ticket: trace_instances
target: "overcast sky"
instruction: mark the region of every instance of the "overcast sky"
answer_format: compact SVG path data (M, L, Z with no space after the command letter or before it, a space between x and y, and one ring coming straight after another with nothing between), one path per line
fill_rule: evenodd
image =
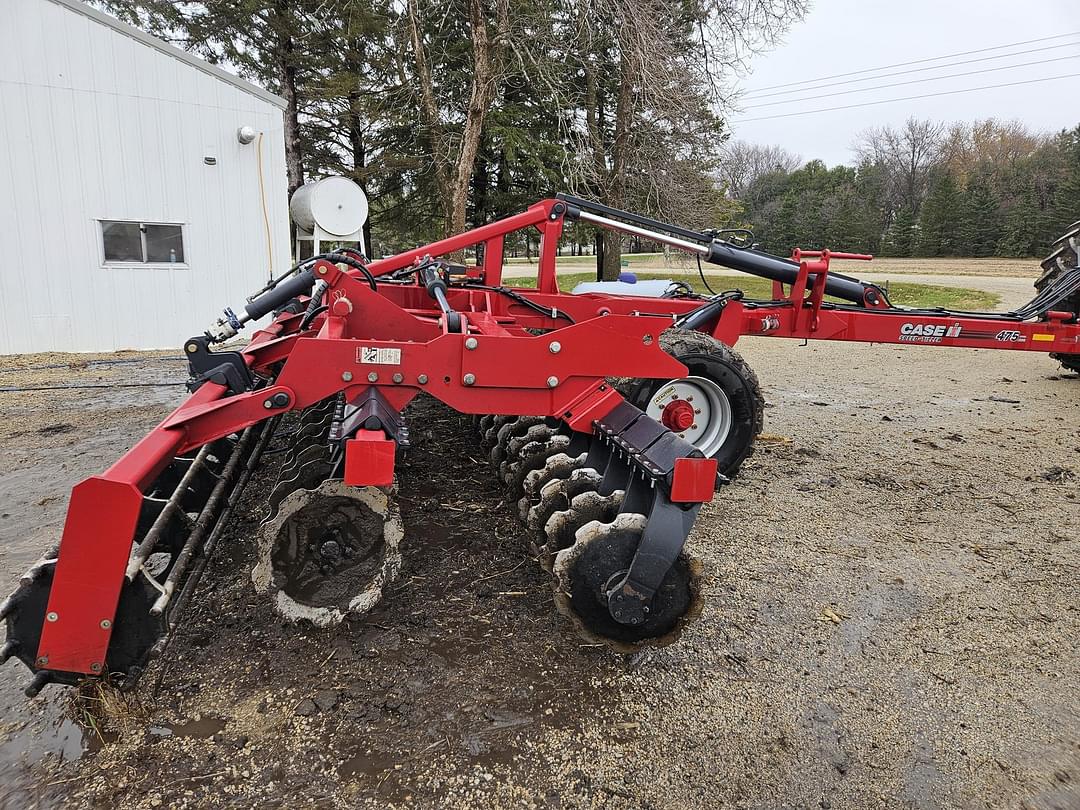
M960 89L1080 73L1080 17L1075 0L902 0L814 0L810 11L771 52L752 57L749 74L738 85L747 93L729 122L735 138L762 144L778 144L808 159L820 158L830 165L852 161L851 146L859 132L871 126L902 123L908 116L952 121L991 117L1020 120L1033 129L1054 131L1080 124L1080 75L1053 81L752 122L747 119ZM766 88L856 71L1076 32L1075 36L882 70L876 73L890 73L1012 53L1018 55L867 81L824 87L811 92L803 88L874 76L874 72L800 85L801 94L763 96L780 90ZM1039 64L948 79L755 108L750 106L816 95L1031 62Z

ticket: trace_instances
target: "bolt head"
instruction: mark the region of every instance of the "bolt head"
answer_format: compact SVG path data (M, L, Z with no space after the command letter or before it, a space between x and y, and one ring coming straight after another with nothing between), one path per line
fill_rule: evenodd
M398 384L402 383L404 378L401 373L395 373L392 378L394 383Z
M58 619L58 615L55 611L51 611L46 614L46 620L50 622L56 622Z
M47 665L49 661L48 656L40 656L36 662L39 666L43 666Z
M556 387L559 383L559 379L555 376L548 377L546 382L548 387L552 388Z
M697 423L693 423L690 429L697 429L698 427Z
M644 345L651 345L654 339L651 334L645 334L642 339Z
M111 620L107 619L103 619L100 623L100 627L103 629L107 629L111 628L111 624L112 624Z
M270 409L274 406L270 399L265 399L263 405L265 409Z
M194 353L198 351L198 344L191 343L186 346L186 351L189 353Z
M100 673L102 670L102 664L97 662L93 662L90 667L91 671L95 673Z
M475 375L471 373L466 373L463 378L463 382L466 386L470 386L474 384L476 380Z
M421 384L426 384L428 381L428 375L424 374L420 374L418 377L418 382Z
M549 351L553 354L558 354L561 350L561 344L557 341L552 341L549 345Z
M322 266L321 266L317 268L317 272L321 275L325 275L327 271L326 267Z
M465 340L465 348L468 350L474 350L478 347L478 342L475 337L470 337Z
M346 382L350 382L353 378L353 374L349 371L345 371L342 375L342 380Z
M371 372L366 376L369 382L373 383L378 381L378 374L375 372Z

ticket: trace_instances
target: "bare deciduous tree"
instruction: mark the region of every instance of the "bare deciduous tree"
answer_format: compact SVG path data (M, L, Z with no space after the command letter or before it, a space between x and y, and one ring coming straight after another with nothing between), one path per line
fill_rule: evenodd
M724 134L719 114L729 106L725 82L733 67L744 64L746 57L781 34L805 10L805 0L705 0L687 7L654 0L567 0L567 28L552 27L552 51L566 51L566 59L583 77L583 91L566 106L578 112L567 118L568 154L578 156L566 170L574 185L614 206L661 209L669 216L700 218L703 211L717 209L718 189L685 185L687 163L714 163ZM616 234L603 235L604 277L618 276L620 243Z
M484 0L467 0L468 34L471 44L471 66L468 96L463 111L437 97L438 89L428 53L429 47L417 0L407 0L405 19L408 38L407 47L401 49L402 58L411 61L409 73L419 99L419 110L430 140L432 161L445 215L444 231L447 235L464 231L469 181L473 171L486 115L496 97L505 60L506 44L511 36L506 0L496 0L495 8L488 8Z
M790 173L800 167L803 162L801 157L786 150L779 146L763 146L740 140L727 142L721 150L718 174L731 197L740 198L748 186L761 177L772 172Z
M906 207L913 215L917 213L926 194L932 169L940 160L945 124L910 117L899 130L886 126L867 130L860 134L855 146L855 150L860 159L885 166L890 182L890 193L899 204L897 207Z
M991 118L972 122L958 122L950 126L943 140L941 157L956 180L963 185L979 164L990 164L999 169L1016 166L1019 162L1050 142L1051 138L1045 134L1033 134L1020 121L1001 122Z

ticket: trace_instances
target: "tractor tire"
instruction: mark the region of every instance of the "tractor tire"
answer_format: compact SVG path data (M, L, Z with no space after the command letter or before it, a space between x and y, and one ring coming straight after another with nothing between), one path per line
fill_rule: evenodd
M1054 242L1051 254L1041 262L1043 272L1035 284L1036 291L1041 291L1065 273L1080 265L1080 220L1071 226L1066 233ZM1059 361L1062 367L1070 371L1080 373L1080 355L1052 353L1051 357ZM1054 307L1059 310L1071 312L1080 318L1080 291Z
M732 479L753 451L753 443L763 429L764 401L756 375L739 355L728 346L705 333L690 330L670 329L660 335L660 347L687 367L691 375L681 380L638 379L620 387L628 401L674 430L718 462L718 473Z

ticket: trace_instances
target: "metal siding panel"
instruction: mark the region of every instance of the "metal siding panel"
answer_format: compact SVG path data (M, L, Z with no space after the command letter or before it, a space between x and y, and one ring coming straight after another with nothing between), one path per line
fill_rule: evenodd
M64 46L62 50L68 55L68 83L70 87L84 91L89 91L93 89L95 67L91 50L90 40L98 26L86 17L68 12L63 14L60 29L60 36Z
M48 54L51 49L45 39L42 29L42 15L44 10L39 3L32 0L16 0L13 17L18 40L15 44L16 53L20 54L21 63L15 73L16 80L26 84L38 86L46 82L48 73L44 59L34 57L39 54Z
M21 22L25 14L24 7L28 0L12 0L12 5L8 11L5 24L0 26L0 83L14 83L24 81L23 72L24 59L21 33L22 29Z
M23 186L26 181L26 169L29 165L28 140L25 136L20 118L12 114L0 115L0 232L5 251L9 257L29 256L31 246L22 227L22 220L29 212L22 197ZM26 338L29 327L27 307L8 305L0 322L0 355L25 351L28 345ZM19 261L0 262L0 300L10 302L21 301L25 294L25 285ZM25 91L22 85L0 82L0 108L10 112L22 108L22 95Z
M71 87L68 48L49 48L46 52L50 57L43 61L42 68L47 76L45 82L48 86L66 88ZM39 3L40 34L43 41L51 43L55 40L57 33L63 30L66 20L72 16L67 10L51 2Z
M137 91L138 67L136 58L137 52L145 46L129 38L104 27L98 26L96 35L106 37L109 41L113 60L114 72L114 84L106 91L124 95L135 95Z
M26 139L16 138L23 141L22 151L27 158L27 165L18 171L24 178L15 181L25 196L28 216L21 217L20 229L30 241L40 246L47 245L54 228L60 228L56 212L58 177L52 153L56 146L49 116L48 101L51 91L28 87L23 94L22 104L17 108L23 115L16 114L24 129ZM35 277L35 294L27 298L26 305L31 317L31 331L35 340L47 350L55 350L57 343L53 330L54 307L64 280L54 272L44 272Z

